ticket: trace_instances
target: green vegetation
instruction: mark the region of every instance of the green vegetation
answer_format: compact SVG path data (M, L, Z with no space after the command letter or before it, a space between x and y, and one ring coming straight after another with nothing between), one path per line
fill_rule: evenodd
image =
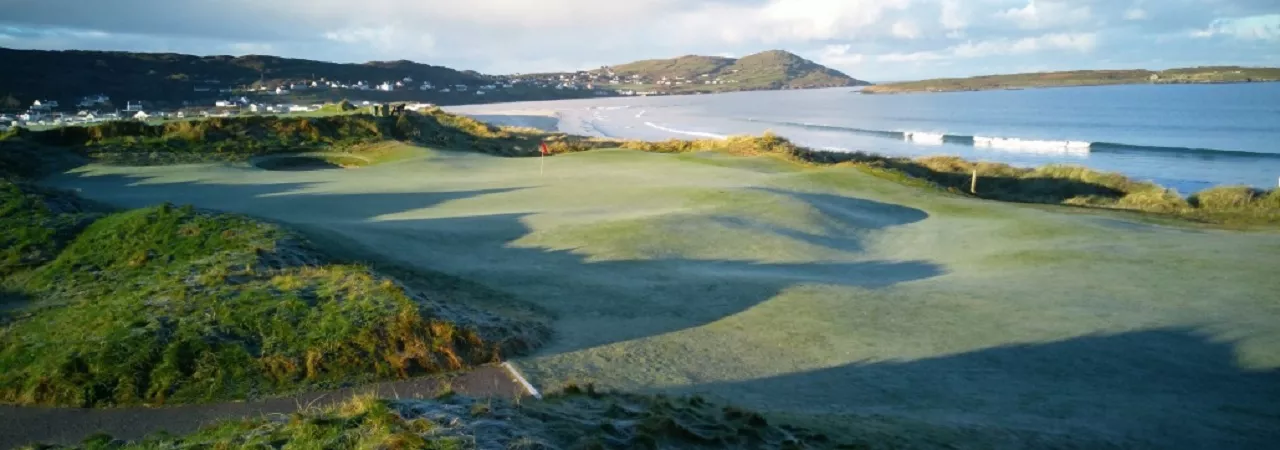
M816 88L866 85L870 83L852 78L845 74L784 51L774 50L747 56L739 59L690 55L672 59L645 60L612 67L614 73L626 79L638 74L651 82L665 77L686 79L694 84L674 86L658 86L658 88L676 93L717 92L753 90ZM654 86L623 85L627 89L652 90ZM724 84L707 85L703 82L718 79L728 82Z
M458 84L482 84L487 78L478 74L406 61L372 62L361 64L345 64L257 55L240 56L199 56L165 53L18 50L0 48L0 60L6 61L7 70L0 72L0 86L23 107L38 99L58 100L64 105L74 105L82 95L104 93L122 105L125 100L144 100L149 102L175 104L185 100L210 100L227 96L219 93L219 89L261 85L273 87L292 82L309 82L316 78L352 82L362 80L374 83L412 77L416 83L431 82L437 85ZM210 89L205 92L194 91L197 87Z
M0 312L0 403L90 406L192 402L233 399L456 370L485 362L536 345L505 333L505 323L463 306L452 306L448 314L430 288L412 287L363 265L338 262L313 248L305 239L278 226L235 215L212 213L165 205L103 215L71 195L5 181L0 213L5 300ZM484 319L485 331L470 325Z
M19 131L0 137L0 162L13 161L12 167L48 167L53 163L39 162L59 153L38 148L51 147L68 149L77 156L108 163L142 165L204 161L245 161L255 157L324 150L328 158L285 161L315 167L349 167L398 158L385 156L388 142L400 141L435 147L465 150L503 156L536 156L539 144L546 141L552 153L568 153L604 148L623 148L661 153L716 152L747 156L768 155L806 164L851 164L889 179L938 187L956 193L997 200L1136 210L1231 226L1280 225L1276 191L1233 191L1232 197L1209 192L1209 201L1184 200L1179 194L1152 183L1135 181L1119 174L1101 172L1077 166L1053 165L1034 169L1018 168L999 163L971 162L952 157L927 157L914 160L857 152L835 152L803 148L775 135L734 137L726 140L676 140L648 142L582 137L522 128L496 127L468 117L450 114L436 108L397 115L354 114L317 117L243 117L149 125L132 122L115 122L89 127L68 127L37 132ZM971 177L975 170L979 178L977 192L970 192Z
M953 78L882 84L864 88L861 93L879 93L942 92L1080 86L1127 84L1179 84L1257 82L1280 81L1280 68L1256 68L1227 66L1223 67L1204 67L1172 69L1161 71L1137 70L1090 70L981 76L966 78Z
M740 448L744 449L837 448L828 437L802 428L775 424L755 412L712 403L701 398L605 394L573 387L542 400L516 403L502 399L476 399L447 394L433 400L383 400L359 396L344 403L276 418L256 418L221 422L185 437L159 436L133 443L113 442L109 436L94 436L75 448L90 450L111 449L130 450L184 448L258 448L357 449L383 448L428 449L502 448L521 449L635 448Z

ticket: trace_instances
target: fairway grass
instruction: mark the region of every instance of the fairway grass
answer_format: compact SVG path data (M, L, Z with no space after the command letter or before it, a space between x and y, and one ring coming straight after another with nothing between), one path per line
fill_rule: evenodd
M544 161L418 149L414 156L356 170L266 171L245 163L131 168L90 165L47 180L90 199L133 208L166 201L265 217L311 232L317 245L344 245L410 266L447 273L496 287L555 316L553 341L515 364L543 391L590 383L612 389L706 394L770 412L825 417L875 417L924 429L1007 436L1054 444L1106 442L1129 446L1263 448L1280 436L1280 329L1279 235L1162 225L1133 219L1133 214L979 200L892 183L856 167L804 167L765 156L744 159L697 153L673 155L609 149L557 156Z

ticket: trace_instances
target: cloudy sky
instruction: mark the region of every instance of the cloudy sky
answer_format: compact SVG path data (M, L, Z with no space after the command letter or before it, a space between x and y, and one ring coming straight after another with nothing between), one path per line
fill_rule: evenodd
M861 78L876 81L1076 68L1162 68L1193 65L1228 64L1280 66L1280 0L465 0L0 0L0 47L39 49L81 49L178 52L198 54L266 54L345 62L404 59L490 73L508 73L587 68L639 59L694 54L740 56L768 49L785 49Z

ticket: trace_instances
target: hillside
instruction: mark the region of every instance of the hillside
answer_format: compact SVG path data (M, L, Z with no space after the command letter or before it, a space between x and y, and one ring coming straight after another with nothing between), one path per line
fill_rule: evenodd
M349 82L364 81L375 83L412 78L416 83L429 82L438 85L459 83L476 84L485 79L482 75L408 61L374 62L359 64L345 64L270 56L197 56L180 54L83 51L51 51L0 49L0 60L5 61L6 70L0 71L0 110L11 110L28 105L36 99L56 100L65 105L74 105L80 98L88 95L105 94L123 107L126 100L175 103L227 97L221 90L257 86L276 87L287 83L323 79Z
M866 85L870 84L785 51L771 50L736 59L721 57L689 55L671 59L644 60L600 69L591 73L606 75L610 73L623 80L628 88L643 90L654 89L683 93L781 89L796 89ZM637 78L644 83L636 83ZM664 84L664 79L672 84Z
M948 78L884 84L869 87L860 91L867 94L925 92L943 92L1081 86L1129 84L1186 84L1254 82L1280 81L1280 68L1253 68L1232 66L1167 69L1162 71L1141 70L1090 70L991 75L963 78Z

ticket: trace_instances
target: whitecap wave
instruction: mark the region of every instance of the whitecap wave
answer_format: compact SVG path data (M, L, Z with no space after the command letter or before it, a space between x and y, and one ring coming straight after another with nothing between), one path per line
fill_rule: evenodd
M1088 155L1093 143L1081 141L1067 141L1037 140L1013 138L974 136L973 141L975 147L1011 151L1035 153L1043 153L1077 155Z
M690 131L674 129L658 125L652 122L645 122L645 125L655 129L671 133L710 138L723 140L728 138L729 136L706 132Z
M943 145L945 137L945 135L940 133L914 132L909 131L907 132L903 132L904 140L910 142L921 145L930 145L932 146Z

